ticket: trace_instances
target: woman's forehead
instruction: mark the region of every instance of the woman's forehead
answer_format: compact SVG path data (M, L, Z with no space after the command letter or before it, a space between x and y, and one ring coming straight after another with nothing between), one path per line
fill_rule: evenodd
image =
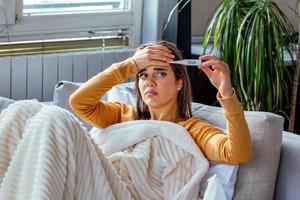
M150 66L146 68L140 71L140 72L149 71L172 71L172 67L170 66Z

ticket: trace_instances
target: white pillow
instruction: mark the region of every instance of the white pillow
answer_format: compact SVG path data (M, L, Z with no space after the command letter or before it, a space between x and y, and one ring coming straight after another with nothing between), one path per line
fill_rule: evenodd
M127 82L129 83L125 83L114 86L107 94L107 101L112 102L121 102L126 104L135 106L136 104L136 98L134 88L134 82Z
M225 195L224 191L224 187L223 189L221 182L219 180L217 175L214 175L207 180L208 185L204 195L203 200L228 200L228 197Z
M201 196L203 196L206 189L209 181L213 176L217 176L220 182L220 183L223 187L225 194L227 200L232 199L234 192L234 187L237 179L238 165L230 165L210 162L210 166L208 171L204 178L203 179L201 184L200 191Z

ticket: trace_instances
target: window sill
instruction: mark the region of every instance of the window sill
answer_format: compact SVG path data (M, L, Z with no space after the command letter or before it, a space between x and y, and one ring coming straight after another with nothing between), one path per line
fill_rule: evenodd
M129 48L129 36L121 36L119 37L107 38L103 37L89 38L73 38L69 39L37 41L20 42L4 43L0 43L0 57L11 56L32 55L41 54L60 53L67 52L86 51L105 50L112 49Z

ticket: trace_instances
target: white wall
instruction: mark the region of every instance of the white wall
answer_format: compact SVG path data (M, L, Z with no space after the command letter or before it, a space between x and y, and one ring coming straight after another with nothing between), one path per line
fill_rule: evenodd
M221 0L192 0L192 36L200 35L204 34L206 29L209 22L209 20L216 7L223 1ZM294 8L295 8L296 2L298 0L275 0L278 4L281 9L282 9L289 19L294 27L295 31L299 31L299 20L294 14L288 7L288 6Z

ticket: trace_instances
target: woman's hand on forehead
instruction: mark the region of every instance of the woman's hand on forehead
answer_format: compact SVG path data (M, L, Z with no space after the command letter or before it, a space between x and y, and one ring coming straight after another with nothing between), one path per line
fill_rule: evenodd
M172 51L166 47L162 45L150 45L152 46L148 46L145 48L155 49L170 53L172 53Z
M171 65L167 62L173 60L175 56L173 55L171 50L170 50L166 47L162 45L152 45L136 51L132 58L135 62L139 70L140 71L150 66L159 66L166 67Z

